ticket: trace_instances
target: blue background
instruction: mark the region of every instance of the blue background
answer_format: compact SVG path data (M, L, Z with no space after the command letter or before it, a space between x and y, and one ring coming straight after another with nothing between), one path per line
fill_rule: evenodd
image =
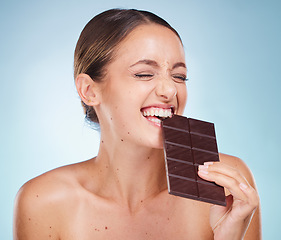
M256 179L261 200L263 221L263 231L264 239L276 239L279 235L280 197L280 152L281 118L280 105L281 101L280 92L281 20L281 1L239 0L228 1L222 0L175 0L171 1L129 0L112 1L108 0L98 1L91 0L69 1L50 0L46 1L24 1L1 1L0 18L0 59L1 81L0 156L1 162L0 239L12 239L12 226L13 202L17 191L24 182L42 173L59 166L88 159L97 153L99 134L87 126L74 85L73 74L73 54L76 42L83 27L93 16L102 11L113 7L136 8L152 11L164 18L181 34L185 47L190 80L187 84L189 97L185 115L214 122L220 151L240 157L249 165Z

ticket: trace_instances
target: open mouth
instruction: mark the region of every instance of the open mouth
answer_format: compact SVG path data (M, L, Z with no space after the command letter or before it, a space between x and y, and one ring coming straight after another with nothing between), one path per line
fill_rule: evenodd
M141 109L141 111L144 117L148 120L154 123L159 126L161 125L161 121L167 118L171 118L173 116L174 112L174 108L172 107L168 108L152 107L149 107Z

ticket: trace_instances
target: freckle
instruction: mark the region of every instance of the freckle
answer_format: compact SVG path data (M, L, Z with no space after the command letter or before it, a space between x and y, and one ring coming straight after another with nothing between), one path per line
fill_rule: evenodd
M123 139L120 140L123 141Z
M149 159L150 159L150 157L146 158Z
M49 238L51 238L51 235L49 235Z
M117 171L119 171L119 168L117 168Z
M102 172L102 170L99 171Z
M29 221L31 221L31 218L28 218Z
M101 142L104 143L103 139Z
M36 195L37 199L39 196L40 195Z
M51 229L53 227L50 226L49 228Z
M146 236L148 234L146 231Z
M106 167L107 168L108 168L107 164Z
M110 119L112 120L112 116Z
M143 200L141 200L141 203L143 203Z
M167 218L168 221L171 219Z
M127 133L130 134L130 132Z

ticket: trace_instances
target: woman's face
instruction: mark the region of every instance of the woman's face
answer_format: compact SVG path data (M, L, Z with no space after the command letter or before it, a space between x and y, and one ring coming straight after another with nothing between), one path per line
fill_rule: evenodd
M186 76L185 56L182 44L176 34L169 29L159 25L153 24L148 25L142 25L133 30L118 46L113 60L106 68L107 73L105 78L101 85L101 100L96 109L101 127L102 134L109 134L110 138L122 142L129 141L135 144L155 148L163 148L162 135L159 117L167 117L173 114L183 114L187 98L187 94L185 82Z

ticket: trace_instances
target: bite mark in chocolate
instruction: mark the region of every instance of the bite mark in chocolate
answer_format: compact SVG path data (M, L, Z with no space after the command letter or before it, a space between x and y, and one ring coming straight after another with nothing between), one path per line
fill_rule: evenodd
M209 122L202 121L177 115L175 115L171 118L168 118L162 121L163 139L164 143L166 171L167 175L168 189L169 193L174 195L210 203L220 205L226 206L226 202L224 188L213 182L206 181L198 176L198 166L208 161L219 161L219 157L215 133L214 124Z

